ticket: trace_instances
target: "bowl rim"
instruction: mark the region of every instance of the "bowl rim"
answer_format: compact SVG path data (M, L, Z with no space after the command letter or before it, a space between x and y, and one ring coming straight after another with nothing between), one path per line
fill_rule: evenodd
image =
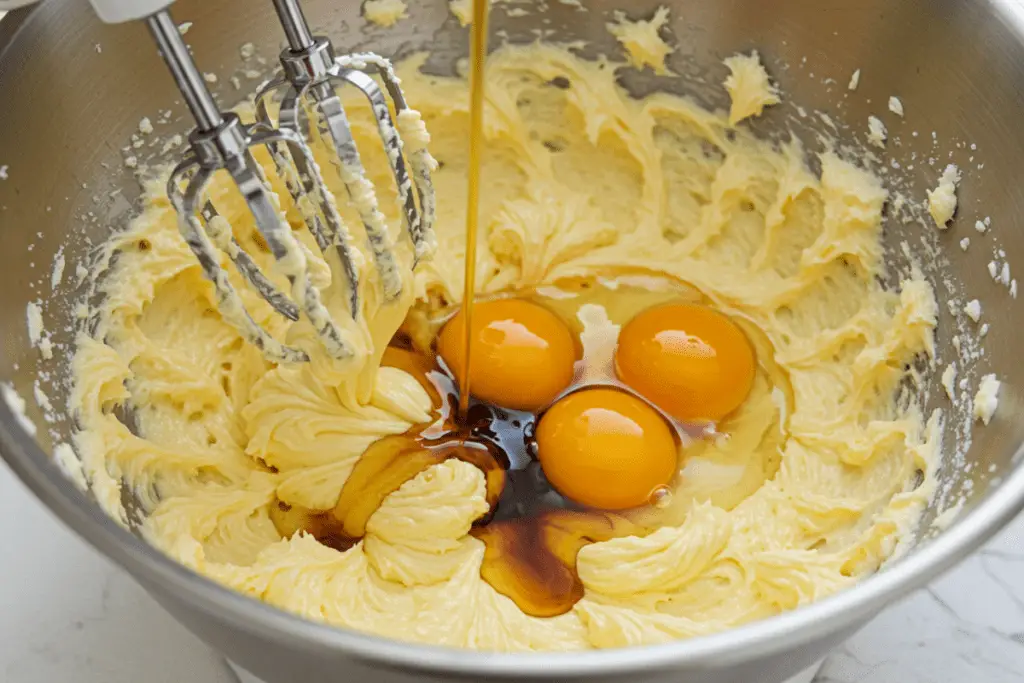
M936 538L855 585L823 599L788 612L717 633L655 645L602 650L549 653L501 653L410 643L311 621L228 588L178 563L113 520L77 488L25 430L5 401L0 401L0 455L20 480L69 528L148 587L154 586L216 620L230 621L235 628L299 649L325 651L387 666L427 673L510 676L541 679L594 675L633 674L675 667L718 668L726 661L733 665L788 651L832 633L861 625L892 602L921 587L961 561L1024 510L1024 444L1019 444L1011 460L1013 468L981 501ZM0 58L4 54L36 7L10 11L0 22ZM1007 0L988 0L988 4L1018 33L1024 33L1024 9Z

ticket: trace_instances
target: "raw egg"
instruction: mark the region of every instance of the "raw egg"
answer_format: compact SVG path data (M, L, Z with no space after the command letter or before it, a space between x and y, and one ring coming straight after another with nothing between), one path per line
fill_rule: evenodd
M561 494L583 505L609 510L619 510L647 504L673 478L678 468L676 440L666 420L653 408L637 397L618 389L594 388L577 391L560 400L543 415L536 430L538 458L548 480Z
M475 303L472 316L470 393L477 398L502 407L521 410L537 411L549 405L572 382L577 349L569 329L555 314L542 306L522 299L499 299ZM465 322L461 310L443 328L438 340L438 352L458 379L462 380L465 363L464 336Z
M646 310L629 321L621 330L615 357L615 365L619 379L667 413L682 421L718 421L736 409L747 397L753 384L756 362L754 350L745 333L727 316L709 307L692 304L667 304Z

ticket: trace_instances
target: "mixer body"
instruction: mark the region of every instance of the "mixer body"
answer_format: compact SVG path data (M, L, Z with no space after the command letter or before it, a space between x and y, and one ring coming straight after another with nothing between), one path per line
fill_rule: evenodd
M863 0L852 5L844 0L639 0L629 3L595 0L577 6L553 2L545 15L510 16L497 4L491 27L512 42L533 42L542 27L546 41L584 41L583 56L623 55L605 26L614 8L648 18L662 3L673 10L667 30L677 48L668 62L676 77L624 71L621 83L638 97L660 89L691 96L708 108L725 108L723 57L756 47L782 86L785 102L752 125L763 135L784 139L790 130L808 142L821 122L796 116L796 106L828 112L841 130L866 128L867 116L896 94L908 113L888 154L905 167L935 154L931 139L976 146L986 171L960 185L961 214L948 231L923 234L941 254L923 263L942 303L954 281L979 296L992 326L982 364L1003 382L1000 414L968 444L951 426L945 434L942 496L921 521L914 550L855 587L793 612L708 637L637 649L526 656L471 652L406 644L309 622L227 590L175 563L113 521L67 479L50 457L55 442L47 428L30 435L10 404L0 401L0 452L19 477L70 527L133 575L166 609L201 638L268 683L360 681L524 681L778 683L813 664L895 600L931 580L979 546L1024 506L1023 422L1011 419L1024 389L1017 329L1024 324L1024 311L1009 296L994 297L984 250L961 251L956 245L977 213L989 215L1011 257L1024 253L1024 231L1015 229L1024 209L1024 188L1005 180L1024 177L1024 137L1018 123L1024 97L1024 9L1009 0ZM137 210L138 182L119 152L144 116L175 107L176 94L143 27L102 25L82 1L53 0L15 12L0 22L0 92L15 94L0 101L0 164L10 170L0 185L0 325L4 340L0 380L29 397L42 362L25 329L26 304L38 298L30 263L48 264L60 248L69 263L76 263ZM449 75L466 52L468 32L449 12L446 0L410 3L409 17L387 31L363 22L358 3L306 0L309 22L350 53L371 49L391 59L429 50L425 70ZM187 36L198 63L223 65L221 100L242 97L227 85L243 44L253 42L266 54L277 54L282 32L269 2L180 0L174 7L177 20L193 22ZM48 330L59 353L47 394L63 398L76 325L70 287L58 288ZM920 243L921 228L891 221L884 226L887 253L894 263L905 259L900 242ZM932 520L960 498L965 502L957 522L936 534ZM922 197L938 172L919 161L913 191ZM940 355L949 353L956 330L943 318L937 340ZM51 429L66 440L74 424L67 414ZM856 97L847 94L846 83L857 68L863 73ZM44 417L30 404L24 417L42 426ZM937 377L927 407L941 405Z

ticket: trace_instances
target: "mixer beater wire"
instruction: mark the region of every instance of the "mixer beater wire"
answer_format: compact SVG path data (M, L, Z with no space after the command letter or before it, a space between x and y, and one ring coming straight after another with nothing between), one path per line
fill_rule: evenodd
M409 109L391 62L371 52L336 57L331 42L324 37L312 36L298 0L272 0L289 44L280 56L283 75L262 87L256 98L257 117L268 126L274 126L268 103L274 93L282 93L277 125L281 129L295 132L307 139L312 138L311 122L315 122L317 136L332 152L331 158L362 221L373 257L379 273L386 301L400 295L402 284L388 241L384 215L380 212L374 187L367 177L339 93L340 87L353 86L363 93L370 104L395 182L406 228L413 245L415 263L429 254L434 247L433 226L436 209L430 173L434 163L425 147L426 131L417 113ZM302 197L309 195L308 168L304 159L293 155L291 163L299 174L287 184L299 207L307 206ZM289 160L284 145L270 146L277 170L288 179ZM400 132L403 127L416 142L407 151L418 197L414 199L413 186L403 155L404 142ZM399 125L392 119L387 98L370 74L379 76L394 104ZM353 311L359 307L354 270L347 268L353 300ZM307 223L316 223L316 214L307 215ZM314 235L320 232L311 224Z
M430 175L436 163L427 150L428 135L419 114L408 107L390 61L369 52L337 57L329 40L312 36L297 0L273 0L290 46L281 54L282 77L262 87L256 101L257 123L245 125L236 114L220 112L169 13L165 9L145 19L164 59L195 120L196 128L189 136L190 149L171 174L167 193L179 217L179 230L215 289L220 314L273 362L308 362L305 350L283 344L253 319L220 263L223 251L248 283L275 311L294 322L304 315L313 326L324 349L332 358L345 359L354 353L311 280L307 263L312 254L292 233L261 166L253 159L252 148L265 146L324 258L338 257L348 294L349 314L356 320L360 314L358 257L351 244L351 237L306 140L313 135L308 122L315 121L317 136L330 148L333 163L363 224L386 302L398 298L402 288L401 276L372 183L367 178L337 88L351 84L368 97L395 181L405 229L413 245L413 267L433 251L434 193ZM205 195L210 181L217 171L227 171L241 193L260 233L291 289L283 294L234 238L230 224ZM272 91L284 90L276 127L267 102ZM393 102L398 126L392 118L385 89ZM370 74L378 75L384 85L383 91Z

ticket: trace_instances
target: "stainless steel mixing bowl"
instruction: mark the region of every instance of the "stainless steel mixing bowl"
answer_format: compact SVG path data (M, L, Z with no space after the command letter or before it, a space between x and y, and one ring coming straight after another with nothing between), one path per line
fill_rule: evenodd
M985 355L965 372L976 387L978 373L995 371L1004 382L997 418L967 441L968 414L954 411L946 427L942 493L918 531L915 550L854 588L788 614L708 637L647 648L569 654L501 655L408 645L307 622L221 588L172 562L108 519L91 500L66 481L49 457L56 439L66 439L74 418L64 413L49 425L31 399L35 380L62 411L73 320L74 278L70 276L51 294L48 267L61 246L70 273L111 230L124 224L138 195L132 173L124 168L121 149L142 118L168 108L181 115L170 82L142 26L104 27L80 0L50 0L35 8L14 13L0 22L0 166L8 166L8 178L0 181L0 325L3 344L0 377L29 400L28 417L40 427L35 438L24 431L8 405L0 400L0 448L14 471L65 523L130 572L161 604L202 638L266 681L469 680L699 681L705 683L777 682L813 663L899 597L932 579L976 548L1024 505L1024 468L1020 467L1024 421L1015 419L1024 383L1017 332L1024 326L1024 309L986 273L994 239L1012 259L1024 253L1024 234L1017 226L1024 209L1024 140L1024 8L1011 0L646 0L585 2L588 12L553 0L545 13L510 18L499 4L493 26L511 41L535 41L538 28L548 39L589 41L582 53L622 55L604 28L611 9L628 6L633 16L649 16L660 3L674 8L668 31L679 49L669 60L679 77L659 78L626 72L622 81L638 95L656 88L688 93L710 106L724 106L722 57L757 47L784 89L787 101L755 125L769 136L792 127L814 141L812 130L828 125L813 115L802 119L796 106L828 112L842 140L851 140L895 93L907 110L905 121L888 114L891 142L884 164L895 158L915 198L935 182L948 154L965 169L958 220L948 232L890 219L885 237L893 263L904 261L900 241L922 255L940 299L978 297L992 326L984 344ZM343 50L369 47L394 55L430 49L429 68L448 73L465 51L467 36L440 0L413 1L409 18L390 31L364 25L356 0L306 0L313 24L330 30ZM280 42L270 3L253 0L182 0L175 8L177 19L195 22L187 36L205 70L217 70L226 104L241 96L228 79L239 66L239 45L251 41L272 59ZM42 299L57 352L53 361L41 361L25 330L26 302ZM952 334L972 335L970 324L952 319L943 306L938 348L947 362ZM964 508L957 522L936 535L928 532L935 515L962 498ZM980 216L991 215L994 236L977 236L970 226ZM852 71L863 73L856 93L845 90ZM956 245L965 234L976 240L966 253ZM930 405L943 405L940 389L928 391Z

